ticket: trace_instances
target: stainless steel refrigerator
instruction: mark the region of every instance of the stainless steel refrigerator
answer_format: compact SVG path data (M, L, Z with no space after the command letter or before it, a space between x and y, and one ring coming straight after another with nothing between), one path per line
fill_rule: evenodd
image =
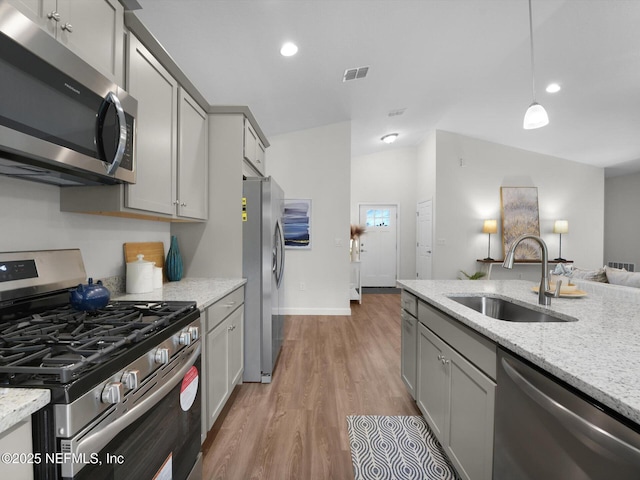
M282 346L284 329L283 299L284 289L283 280L285 252L282 219L284 208L284 192L270 176L266 178L246 178L243 183L243 195L246 200L246 217L243 223L243 275L247 280L245 288L244 371L243 382L252 382L271 383L273 372Z

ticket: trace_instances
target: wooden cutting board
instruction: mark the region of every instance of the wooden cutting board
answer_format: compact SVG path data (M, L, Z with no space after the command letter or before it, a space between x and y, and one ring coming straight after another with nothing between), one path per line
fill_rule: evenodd
M165 258L163 242L129 242L123 244L124 252L125 264L137 261L137 254L143 254L145 261L155 262L156 267L160 267L163 268L163 282L167 281L164 269Z

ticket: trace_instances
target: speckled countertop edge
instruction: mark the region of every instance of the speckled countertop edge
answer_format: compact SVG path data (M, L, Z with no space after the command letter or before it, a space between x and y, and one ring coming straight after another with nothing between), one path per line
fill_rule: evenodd
M553 298L550 307L537 306L537 296L531 289L535 283L524 281L399 280L398 285L509 350L516 353L622 415L640 424L640 307L636 301L607 296L607 292L589 292L587 296L580 298ZM496 320L474 311L448 298L449 296L487 294L509 299L536 309L549 311L556 315L573 318L579 321L552 323L519 323Z
M225 278L185 278L180 281L165 283L162 288L146 294L115 294L111 300L156 301L195 301L201 312L208 307L228 294L232 292L246 283L246 279L238 278L231 279ZM49 403L50 399L50 390L40 389L0 388L0 434Z
M230 278L185 278L179 281L164 283L162 288L143 294L116 294L111 300L130 301L196 301L198 308L202 311L226 295L240 287L246 283L246 279L240 278L228 279Z
M50 391L45 389L0 388L0 434L26 418L48 404L50 400Z

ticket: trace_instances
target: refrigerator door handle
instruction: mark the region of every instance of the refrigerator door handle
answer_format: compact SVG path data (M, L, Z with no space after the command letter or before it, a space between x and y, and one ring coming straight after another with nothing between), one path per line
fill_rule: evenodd
M282 230L280 219L277 219L276 222L274 236L274 247L272 263L272 269L275 275L276 285L279 289L282 281L284 270L284 241L283 228Z

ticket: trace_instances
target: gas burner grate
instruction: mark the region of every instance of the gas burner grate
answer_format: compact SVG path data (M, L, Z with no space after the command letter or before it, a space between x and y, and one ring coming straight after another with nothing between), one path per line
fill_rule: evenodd
M33 314L5 322L0 327L0 374L5 373L10 375L27 374L47 377L63 383L71 381L81 373L116 356L128 348L166 327L185 310L185 302L160 302L148 303L114 302L95 312L78 312L67 306Z

